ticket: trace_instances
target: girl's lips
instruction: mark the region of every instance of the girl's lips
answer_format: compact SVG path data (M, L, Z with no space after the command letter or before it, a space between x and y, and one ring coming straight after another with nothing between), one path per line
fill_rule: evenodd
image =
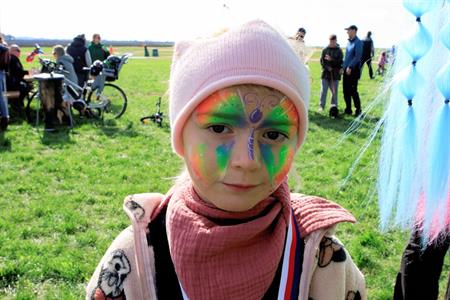
M256 187L258 185L253 185L239 184L223 183L226 187L231 189L235 191L239 191L243 192L244 191L248 191Z

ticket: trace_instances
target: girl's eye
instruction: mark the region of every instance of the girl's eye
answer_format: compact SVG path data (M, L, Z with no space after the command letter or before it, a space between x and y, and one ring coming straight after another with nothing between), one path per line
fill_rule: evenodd
M225 133L229 133L231 130L227 127L224 125L212 125L208 127L209 130L213 132L218 134Z
M263 134L263 137L271 141L276 142L281 142L285 141L288 137L284 134L280 132L276 131L268 131Z

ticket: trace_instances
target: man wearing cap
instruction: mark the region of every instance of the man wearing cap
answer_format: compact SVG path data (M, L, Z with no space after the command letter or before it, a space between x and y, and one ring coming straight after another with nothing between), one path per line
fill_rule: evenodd
M352 113L352 105L351 101L353 97L354 104L355 108L355 116L359 116L361 113L361 107L360 100L358 92L358 81L360 77L361 73L361 62L363 47L361 40L356 36L358 28L354 25L352 25L347 28L345 28L349 37L349 41L346 48L346 52L344 61L343 66L344 71L343 78L343 90L345 102L346 104L345 113L351 115Z

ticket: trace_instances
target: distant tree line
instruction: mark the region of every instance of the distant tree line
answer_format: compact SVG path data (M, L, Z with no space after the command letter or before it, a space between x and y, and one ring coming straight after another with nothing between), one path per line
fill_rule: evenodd
M35 38L17 38L11 35L5 35L5 38L8 44L17 44L20 46L29 47L33 46L37 43L41 46L53 46L58 44L65 45L69 44L73 40L69 39L57 39ZM112 46L143 46L145 45L151 47L170 47L174 45L174 42L164 41L166 42L154 41L136 41L138 40L126 41L102 40L102 43L107 46L111 45Z

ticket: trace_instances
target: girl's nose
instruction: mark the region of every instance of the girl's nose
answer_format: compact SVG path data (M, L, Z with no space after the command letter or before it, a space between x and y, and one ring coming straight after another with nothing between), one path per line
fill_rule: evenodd
M232 167L242 169L248 171L252 171L257 170L260 166L260 154L257 139L253 128L248 130L244 130L237 134L234 148L231 154L231 160L230 162Z

